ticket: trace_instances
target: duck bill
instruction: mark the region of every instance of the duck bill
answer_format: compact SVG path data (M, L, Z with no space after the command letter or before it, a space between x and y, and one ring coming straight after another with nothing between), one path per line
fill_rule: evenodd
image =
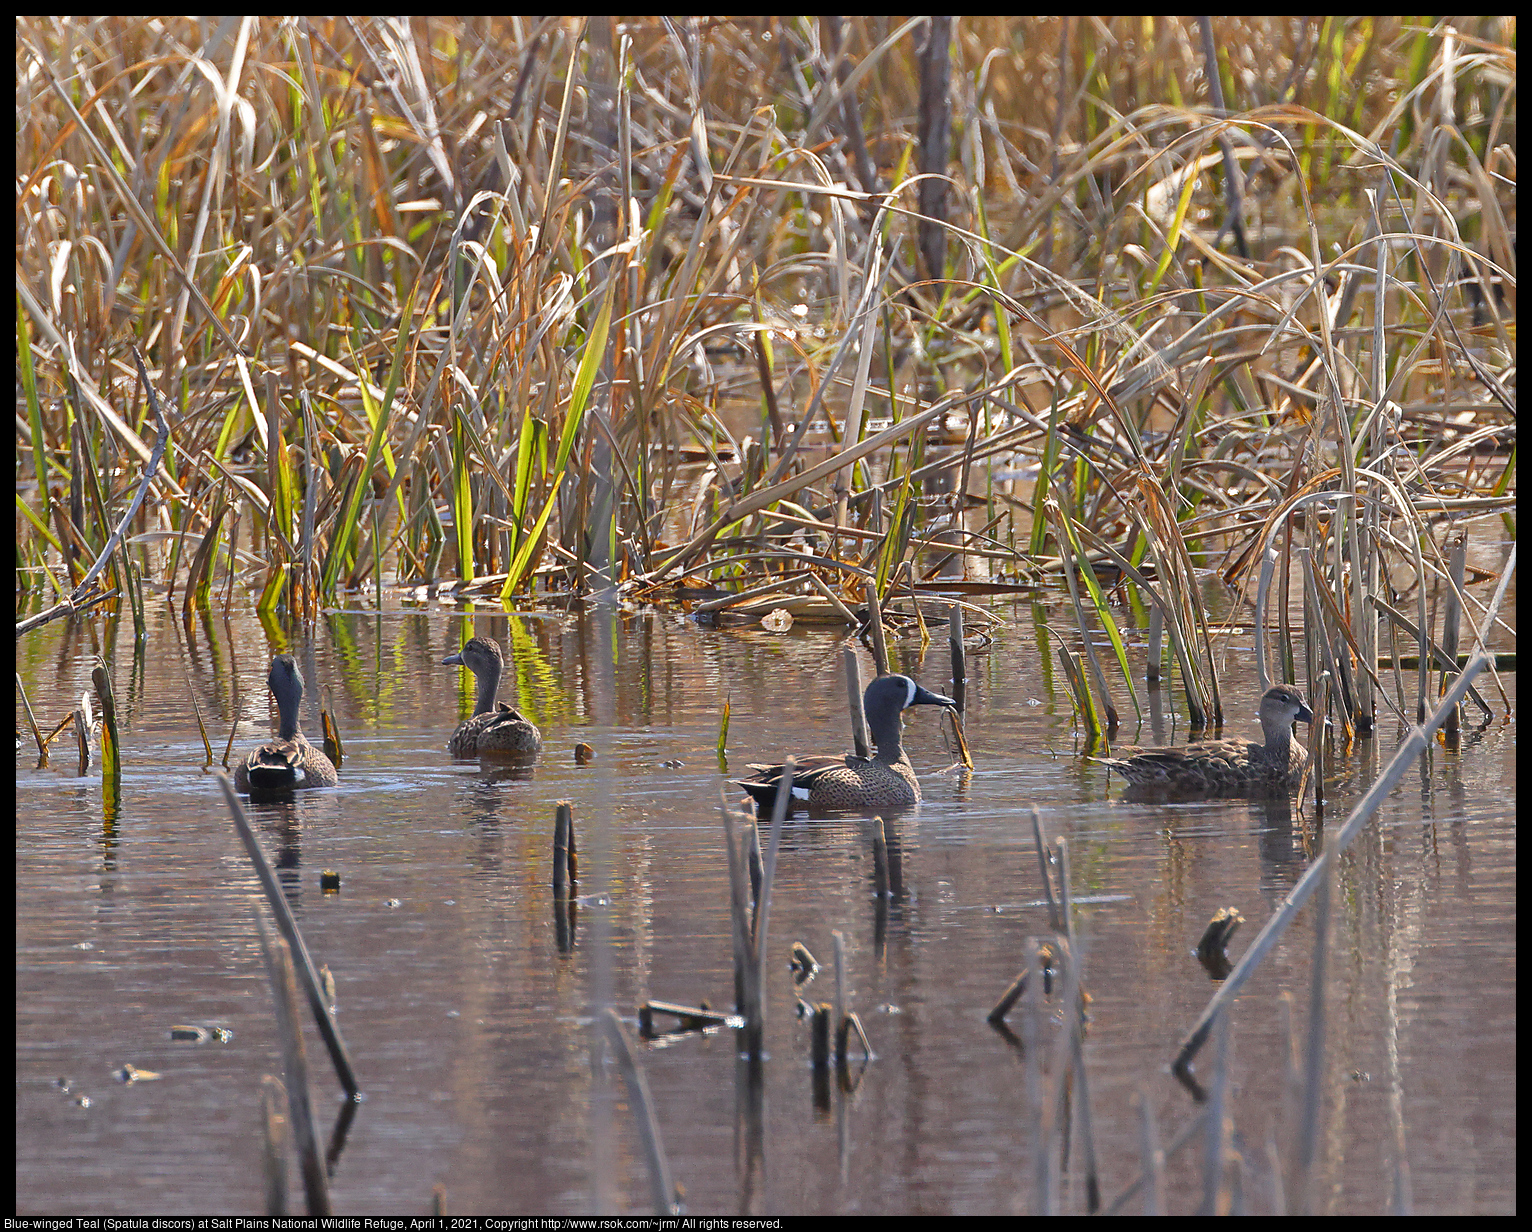
M925 704L956 708L957 703L954 699L929 691L917 685L914 695L909 704L914 705Z
M1297 721L1313 724L1314 718L1312 711L1305 705L1301 705L1295 717Z
M463 661L460 651L446 657L441 661L442 665L463 665Z

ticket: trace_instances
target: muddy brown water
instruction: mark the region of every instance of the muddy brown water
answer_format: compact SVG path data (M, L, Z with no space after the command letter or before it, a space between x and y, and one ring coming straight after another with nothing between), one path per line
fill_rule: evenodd
M424 1213L440 1183L453 1213L544 1214L649 1210L644 1156L616 1069L592 1066L593 1014L609 1000L630 1023L646 997L733 1009L727 883L715 745L724 699L730 702L729 764L850 747L837 632L710 629L673 612L599 610L476 617L478 630L514 647L517 679L501 689L541 724L547 746L530 780L487 775L443 752L468 693L460 672L438 663L459 641L463 613L436 607L333 614L291 644L307 682L303 728L317 737L320 690L329 690L346 743L340 787L249 810L316 959L335 973L339 1024L366 1093L332 1166L337 1213ZM934 710L910 711L904 729L926 802L896 822L903 893L879 909L866 830L856 819L791 819L784 837L770 922L768 1060L754 1101L730 1031L639 1047L672 1167L691 1213L1004 1213L1030 1209L1032 1170L1021 1055L984 1017L1020 966L1023 938L1048 932L1028 815L1036 803L1050 835L1068 837L1091 1014L1085 1052L1104 1194L1114 1196L1138 1170L1136 1091L1146 1093L1167 1142L1197 1111L1167 1067L1215 987L1191 952L1210 915L1231 904L1248 920L1230 948L1236 959L1307 865L1290 809L1246 802L1128 803L1100 767L1083 762L1044 624L1049 605L1000 604L994 646L970 658L966 733L978 768L957 773ZM17 1209L23 1213L258 1213L261 1208L260 1080L281 1063L253 916L265 907L202 754L189 699L194 690L219 753L237 714L236 750L263 740L273 716L263 677L274 647L253 614L237 611L194 627L186 674L170 618L155 613L139 660L125 621L110 648L124 747L121 808L104 818L99 770L78 778L63 741L41 771L17 700ZM1497 1213L1515 1210L1515 727L1504 715L1451 748L1436 742L1339 865L1318 1209L1369 1215L1386 1209L1402 1139L1417 1212ZM1284 995L1300 1015L1310 996L1311 906L1236 1002L1231 1103L1249 1210L1267 1210L1266 1141L1286 1142L1293 1115L1284 1087ZM850 995L877 1052L852 1093L817 1088L795 998L832 999L832 929L846 937ZM100 621L51 624L18 643L18 667L40 721L50 727L88 685ZM585 877L573 951L558 949L549 888L554 809L573 800ZM1326 822L1334 828L1396 749L1402 729L1384 717L1377 736L1334 754ZM1226 735L1255 731L1250 635L1229 640ZM936 690L948 687L948 650L899 642L893 664ZM1170 1209L1190 1213L1201 1195L1199 1147L1170 1161ZM1119 742L1184 741L1184 709L1166 689L1159 724L1127 725ZM326 1136L339 1113L338 1087L311 1029L312 1085ZM787 961L796 940L826 964L816 981L796 991ZM1083 1209L1083 1156L1076 1144L1064 1179L1063 1206ZM171 1042L178 1023L229 1028L229 1042ZM113 1076L126 1063L162 1076L126 1086ZM341 873L339 894L320 892L323 869ZM597 749L585 767L571 753L581 739Z

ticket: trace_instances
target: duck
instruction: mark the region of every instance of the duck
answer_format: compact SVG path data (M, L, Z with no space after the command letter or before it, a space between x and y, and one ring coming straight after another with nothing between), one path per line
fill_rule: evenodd
M915 772L901 745L901 711L913 705L931 705L956 708L954 699L926 690L905 675L884 675L872 680L863 693L863 709L876 754L867 760L850 754L839 756L807 756L794 762L790 797L816 809L841 810L913 806L922 800ZM773 805L785 766L749 764L752 775L738 783L758 805L768 809Z
M294 658L288 654L280 654L273 659L268 676L268 686L277 703L279 714L279 732L277 738L250 752L234 771L235 786L239 792L249 794L276 794L301 789L334 786L338 781L336 768L323 751L310 743L299 730L299 712L304 686Z
M1290 792L1298 785L1309 753L1293 735L1292 726L1295 720L1312 724L1314 716L1296 687L1283 684L1268 689L1259 702L1258 715L1264 732L1265 744L1229 739L1193 743L1183 747L1145 749L1123 748L1118 757L1094 759L1123 775L1131 787L1204 795L1275 795Z
M472 758L487 755L527 757L537 754L542 747L542 737L537 727L517 710L496 700L504 659L499 645L493 640L475 636L465 643L461 650L444 658L441 664L466 667L473 672L477 683L477 699L474 714L457 728L448 745L449 754L457 758Z

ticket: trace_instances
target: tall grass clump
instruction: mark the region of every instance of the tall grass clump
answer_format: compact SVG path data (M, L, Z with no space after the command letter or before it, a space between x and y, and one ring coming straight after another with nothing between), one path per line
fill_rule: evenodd
M115 584L181 594L188 611L239 579L261 609L311 617L344 592L439 586L513 605L569 592L686 601L699 588L746 590L774 580L837 620L870 596L1069 574L1084 697L1112 724L1111 677L1139 705L1106 599L1119 583L1158 613L1195 725L1220 722L1219 637L1203 617L1213 572L1256 604L1287 595L1307 556L1347 721L1365 729L1379 704L1378 641L1428 588L1453 585L1445 525L1515 500L1515 18L763 18L22 18L17 21L17 602L66 597L96 558L151 463L153 422L130 349L141 349L170 423L170 442L112 565ZM1426 660L1432 631L1416 609L1414 636ZM1098 627L1114 647L1105 666L1089 646Z

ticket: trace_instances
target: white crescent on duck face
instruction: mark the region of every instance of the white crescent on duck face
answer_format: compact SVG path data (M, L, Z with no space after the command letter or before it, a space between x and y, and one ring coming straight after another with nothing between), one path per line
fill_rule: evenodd
M889 675L873 679L864 692L863 705L870 735L876 750L873 757L811 755L795 760L790 791L793 798L821 810L851 810L913 806L921 801L920 787L912 766L903 749L900 736L901 712L912 705L956 706L952 699L926 691L905 675ZM785 766L751 764L752 776L738 783L761 807L769 808L774 802Z
M274 657L268 676L268 685L279 709L279 732L277 738L250 752L234 771L235 786L238 791L254 795L265 793L278 794L300 789L333 786L338 780L336 769L324 752L309 743L299 730L299 712L303 691L303 683L292 655L283 654Z
M1145 749L1124 747L1116 757L1095 759L1121 774L1132 787L1158 789L1188 795L1258 796L1286 794L1298 786L1307 757L1307 748L1293 736L1293 721L1313 722L1313 716L1297 689L1289 685L1276 685L1263 695L1257 712L1265 735L1263 745L1235 739L1200 742L1181 747Z
M444 658L441 664L467 667L475 676L477 693L474 715L460 725L449 742L448 751L455 758L470 758L486 756L529 757L541 750L542 738L536 726L518 711L496 700L503 664L503 656L498 644L492 640L476 636L470 639L460 651Z

